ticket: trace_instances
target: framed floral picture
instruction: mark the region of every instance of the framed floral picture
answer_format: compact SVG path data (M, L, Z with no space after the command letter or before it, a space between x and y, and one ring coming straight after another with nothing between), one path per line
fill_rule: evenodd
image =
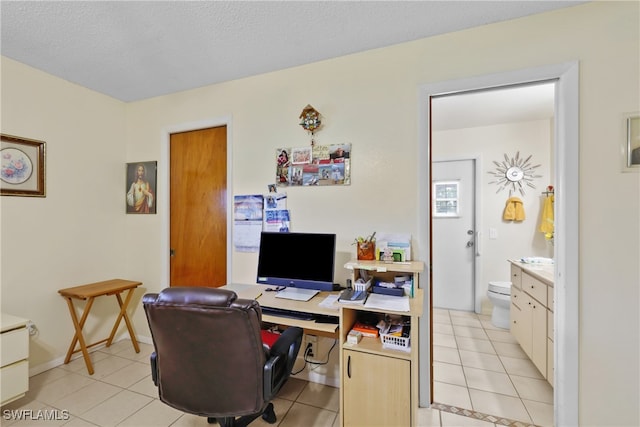
M45 142L8 135L0 134L1 138L0 149L0 195L7 196L21 196L46 197L45 184Z

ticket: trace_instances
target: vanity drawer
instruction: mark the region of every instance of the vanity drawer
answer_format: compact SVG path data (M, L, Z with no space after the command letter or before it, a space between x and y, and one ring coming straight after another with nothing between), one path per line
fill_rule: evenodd
M521 290L512 286L511 289L511 303L517 307L522 309L521 305L522 303Z
M511 277L512 287L517 287L518 289L522 289L522 269L512 264L511 265Z
M547 290L548 286L525 272L522 272L522 290L530 295L535 299L541 303L546 307L547 305Z
M11 364L17 361L28 358L29 348L28 330L25 327L5 332L1 334L1 341L2 343L0 353L0 362L3 367Z

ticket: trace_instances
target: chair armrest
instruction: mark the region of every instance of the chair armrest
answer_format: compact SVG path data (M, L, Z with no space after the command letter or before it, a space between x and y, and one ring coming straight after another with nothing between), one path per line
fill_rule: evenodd
M157 355L155 351L151 353L150 360L151 369L152 379L155 385L158 386L157 362Z
M285 330L271 348L263 370L263 389L266 402L272 399L289 377L298 354L301 345L303 332L302 328L292 327Z
M280 355L288 354L288 357L295 359L300 348L302 340L303 329L298 327L290 327L285 330L271 347L270 354L273 355L275 354Z

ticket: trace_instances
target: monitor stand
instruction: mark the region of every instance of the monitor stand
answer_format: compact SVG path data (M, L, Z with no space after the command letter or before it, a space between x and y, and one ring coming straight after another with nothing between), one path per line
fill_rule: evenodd
M294 287L288 287L276 293L275 297L293 300L304 301L308 301L320 292L317 290L296 288Z

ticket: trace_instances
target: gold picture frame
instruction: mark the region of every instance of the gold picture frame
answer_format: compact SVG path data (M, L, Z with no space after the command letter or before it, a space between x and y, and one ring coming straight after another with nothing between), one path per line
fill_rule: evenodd
M45 184L45 142L3 134L0 134L1 139L0 146L0 196L15 196L46 197Z
M141 162L126 163L126 214L156 214L157 210L157 161L145 161Z
M634 113L626 116L625 125L626 137L624 142L624 146L622 151L624 156L623 163L623 170L630 171L640 172L640 113Z

